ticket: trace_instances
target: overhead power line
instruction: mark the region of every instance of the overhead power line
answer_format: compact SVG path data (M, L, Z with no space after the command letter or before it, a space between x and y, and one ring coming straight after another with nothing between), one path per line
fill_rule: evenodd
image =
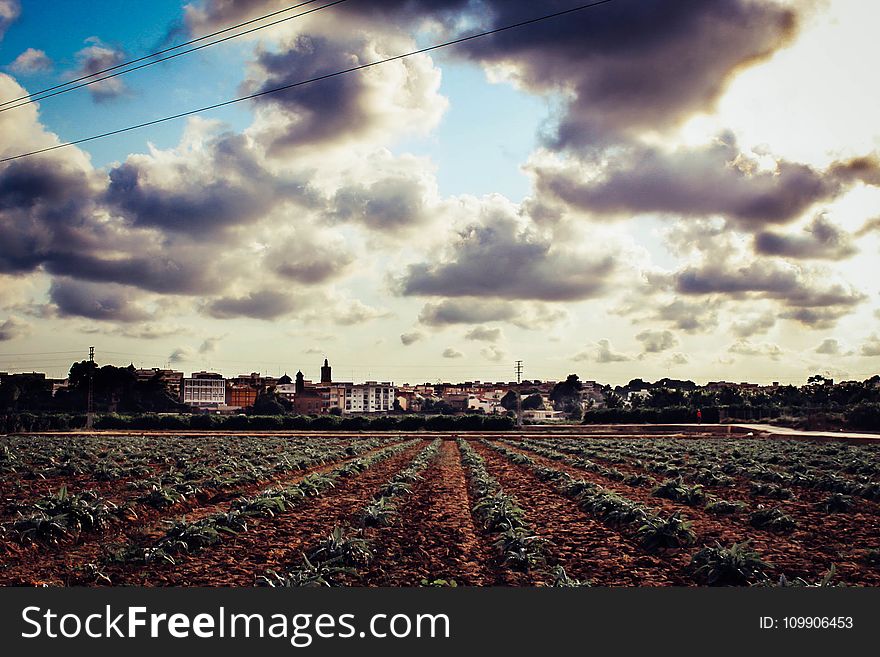
M11 110L89 86L139 70L234 39L341 4L348 0L336 0L325 5L318 7L231 35L186 50L162 57L160 55L211 37L209 35L129 62L123 63L42 91L12 100L0 103L0 113ZM300 4L243 24L226 29L214 34L220 34L257 21L310 4L319 0L309 0ZM130 68L125 67L146 60L152 60ZM111 71L117 71L101 77L95 77ZM124 67L125 70L116 70Z
M445 48L488 36L538 23L609 3L614 0L600 0L594 2L486 31L408 52L403 54L383 59L266 90L199 108L92 136L21 154L0 159L0 163L16 160L68 147L98 140L213 110L272 94L375 67L384 64Z

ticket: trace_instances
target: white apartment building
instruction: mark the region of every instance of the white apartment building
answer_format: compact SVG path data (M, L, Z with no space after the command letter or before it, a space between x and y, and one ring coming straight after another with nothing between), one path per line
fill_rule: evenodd
M195 408L217 408L226 405L226 382L221 374L205 372L193 373L191 377L183 378L182 383L181 398L183 403Z
M394 402L396 398L396 389L392 383L369 381L362 384L338 384L344 386L344 403L341 407L343 414L357 414L391 412L394 408Z

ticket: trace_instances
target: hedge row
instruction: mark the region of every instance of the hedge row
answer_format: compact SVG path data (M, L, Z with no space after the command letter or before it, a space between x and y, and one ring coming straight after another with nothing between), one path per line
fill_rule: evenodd
M614 408L595 409L585 412L582 424L676 424L697 423L696 409L683 406L662 408L634 408L630 409ZM712 408L702 409L702 422L707 423L717 423L719 419L718 409Z
M343 417L330 415L312 416L286 415L264 416L235 415L231 416L209 415L165 415L144 414L140 415L103 415L98 418L94 426L99 429L134 430L244 430L381 431L416 431L420 430L447 431L505 431L513 428L514 422L511 418L475 415L451 416L421 416L413 415L368 417L364 416Z

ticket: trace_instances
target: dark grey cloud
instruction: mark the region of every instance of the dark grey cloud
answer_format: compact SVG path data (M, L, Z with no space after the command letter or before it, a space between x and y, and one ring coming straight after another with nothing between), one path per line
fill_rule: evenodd
M690 301L682 299L676 299L668 303L661 304L657 309L654 318L661 321L669 323L676 328L688 333L709 332L718 326L718 301L713 299L694 301Z
M133 226L157 228L170 233L197 234L201 238L213 236L226 230L255 223L283 202L293 202L306 206L314 203L317 197L306 181L274 176L263 167L245 136L227 133L210 140L202 156L178 157L170 164L164 162L158 163L143 156L134 156L109 172L110 182L106 195L106 202L122 214ZM159 176L151 175L154 168L158 169Z
M464 354L457 350L451 347L444 349L442 354L443 358L450 359L458 359L464 357Z
M681 122L696 111L711 109L734 75L744 67L766 58L791 40L797 29L796 13L775 3L746 0L691 0L684 2L641 0L637 2L614 2L554 20L467 43L458 52L483 63L512 65L521 84L537 92L563 89L573 93L573 100L564 111L553 141L558 145L574 146L605 141L617 134L645 128L654 130ZM572 7L566 0L541 2L498 0L474 5L475 15L491 17L480 21L482 28L504 25Z
M857 177L845 173L849 163L836 163L824 171L802 164L779 159L774 170L761 170L741 153L734 137L728 134L705 147L668 152L645 146L621 147L605 161L598 176L587 176L580 167L557 169L535 167L534 172L539 196L557 199L572 207L604 218L615 217L628 218L635 214L668 214L691 217L723 216L748 229L795 220L817 203L835 199L857 181ZM862 163L860 181L873 180L865 171L871 165Z
M65 278L55 278L52 283L49 292L49 298L57 307L58 316L77 316L101 321L136 322L147 320L151 315L141 306L139 293L131 288L117 285L89 283Z
M671 349L679 344L677 339L674 334L667 330L645 330L636 335L636 339L641 342L644 353L659 353Z
M776 300L782 304L778 317L794 320L814 328L829 328L840 318L848 314L866 299L865 295L850 286L828 281L819 273L808 274L798 268L784 265L772 260L757 260L746 265L736 266L722 260L688 268L672 276L672 282L676 291L681 294L694 296L707 295L723 295L730 299L762 298Z
M286 293L273 290L260 290L238 297L222 297L208 302L204 308L204 312L214 318L221 319L251 318L265 320L274 320L289 314L295 310L302 307L302 300Z
M602 255L596 258L579 255L528 229L523 229L512 219L496 215L479 224L473 224L459 234L451 249L451 257L444 260L410 265L400 281L400 293L410 296L481 297L551 301L565 301L582 300L599 296L605 292L609 280L615 270L615 261L611 255Z
M756 252L765 255L779 256L797 259L810 259L843 260L856 254L857 250L851 235L833 223L823 215L819 215L800 234L785 234L766 230L756 235L754 243Z
M25 273L33 271L51 257L60 258L64 254L88 247L103 231L94 217L96 207L93 196L93 181L87 173L57 158L31 158L10 163L0 170L0 273Z
M425 190L421 181L417 179L403 176L396 176L383 179L369 185L354 184L338 189L329 206L327 217L332 221L354 221L381 232L391 232L425 222L429 217L425 202Z
M401 343L405 346L410 346L418 342L424 338L423 334L419 332L408 332L400 335Z
M468 298L455 298L425 305L419 315L419 322L427 326L440 327L453 325L482 324L489 322L507 322L525 330L548 330L565 319L567 314L562 310L548 305L530 303L525 305L511 301L496 299Z
M795 12L776 3L747 0L690 0L686 2L643 0L637 3L617 2L461 44L453 55L488 65L503 65L522 86L536 93L567 91L572 99L561 113L559 124L550 140L558 146L574 146L614 139L616 135L647 127L655 129L681 122L696 111L711 109L734 75L744 67L767 58L796 35L798 20ZM512 24L572 7L566 0L547 0L539 4L525 0L435 0L429 3L412 0L388 0L381 3L348 2L317 19L326 22L342 17L366 20L372 30L411 34L428 20L440 25L445 37L453 37ZM260 61L268 73L266 86L274 86L350 66L353 54L331 49L316 37L307 37L287 54L261 56ZM324 139L331 135L332 118L318 125L312 119L322 108L339 107L339 116L351 117L351 100L357 97L357 80L335 79L311 98L290 98L306 116L293 139ZM188 9L188 24L197 32L233 23L283 6L275 0L209 0Z
M10 317L0 322L0 342L11 341L27 335L30 330L30 324L15 317Z
M86 40L87 46L77 53L78 68L70 78L79 78L87 76L92 76L100 72L120 65L127 59L125 53L122 49L103 43L98 37L92 37ZM91 84L86 88L96 102L104 102L112 100L127 93L127 88L122 77L115 77Z
M266 259L268 265L283 278L306 285L315 285L328 282L345 274L355 260L354 255L350 252L337 240L326 239L320 235L302 235L293 237L272 250Z

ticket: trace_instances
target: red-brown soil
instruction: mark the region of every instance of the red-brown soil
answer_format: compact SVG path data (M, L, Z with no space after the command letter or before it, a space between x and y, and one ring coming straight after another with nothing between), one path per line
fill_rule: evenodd
M487 470L501 485L504 491L515 496L526 514L526 518L539 536L549 539L553 544L550 549L551 558L565 569L570 577L589 581L598 586L655 586L682 585L690 582L679 566L656 555L648 554L632 541L583 513L571 501L555 492L529 472L513 464L497 453L475 442L474 447L486 461ZM538 581L548 578L537 575Z
M801 577L809 581L821 579L834 564L841 581L852 581L871 586L880 585L880 573L858 562L865 548L876 546L878 530L874 516L856 513L844 514L831 514L815 511L809 503L796 501L789 502L789 509L799 526L792 534L786 535L760 530L749 526L745 515L717 516L706 512L700 507L689 506L652 495L649 488L633 486L610 480L606 477L545 458L526 450L511 448L531 457L536 463L566 472L574 477L595 483L654 510L668 514L678 511L692 523L698 546L711 546L717 542L725 546L748 539L751 547L767 562L773 565L772 573L789 577ZM680 565L685 565L691 556L683 551L679 556ZM765 506L780 506L777 500L764 501ZM759 508L753 498L750 509ZM825 531L829 526L835 531Z
M475 524L470 512L471 504L457 446L452 440L443 440L437 455L423 474L424 478L413 487L413 492L397 503L398 512L390 526L366 530L375 548L375 558L368 570L354 580L355 584L371 586L419 586L422 580L451 580L460 586L482 586L508 583L503 569L492 567L494 551Z
M35 543L22 545L10 540L0 542L0 585L66 585L79 582L86 564L98 564L107 558L110 550L122 548L126 543L149 544L164 535L170 523L181 520L192 522L227 509L232 498L255 495L266 489L294 485L310 474L326 472L385 448L383 446L357 456L303 470L289 472L283 476L224 491L204 491L199 495L161 511L143 506L136 508L137 516L115 524L103 532L86 534L51 545Z
M392 475L404 467L426 444L419 443L355 476L339 480L336 487L317 497L307 499L288 511L273 518L255 518L249 523L248 530L222 542L191 555L182 555L176 564L158 565L148 570L137 568L108 568L106 573L114 584L150 586L252 586L257 576L299 563L303 552L328 535L335 525L342 523L363 506Z

